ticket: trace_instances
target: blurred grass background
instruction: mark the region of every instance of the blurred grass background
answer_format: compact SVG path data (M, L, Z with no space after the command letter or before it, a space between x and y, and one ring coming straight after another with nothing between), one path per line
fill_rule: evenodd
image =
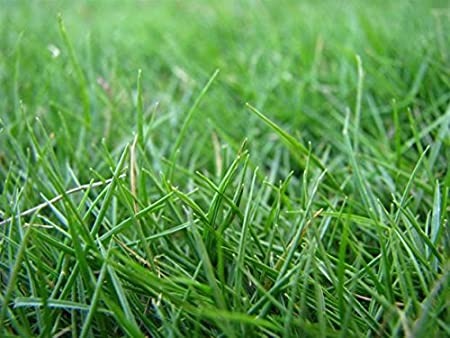
M55 121L48 103L55 101L75 114L79 113L79 98L76 94L77 82L58 31L56 15L61 13L88 82L92 114L98 127L108 125L110 134L118 141L130 133L133 107L132 95L138 68L143 70L145 103L147 107L159 101L160 109L170 116L169 126L174 127L186 103L214 69L221 68L220 84L207 97L196 121L204 126L209 120L228 126L227 131L237 139L260 132L254 127L254 120L245 113L243 103L248 101L286 124L291 131L301 130L306 139L314 142L330 135L340 126L335 115L343 116L344 107L354 105L356 82L356 54L361 56L365 73L363 127L372 125L370 109L379 109L383 119L383 128L393 125L389 119L393 99L403 108L414 103L418 110L429 109L430 100L435 106L430 116L442 115L448 99L448 71L449 19L445 1L320 1L173 1L163 1L2 1L0 50L2 54L0 73L2 96L1 107L10 119L19 95L25 106L46 111L49 121ZM56 48L62 54L53 60L50 48ZM173 132L164 129L165 137L170 138ZM100 82L109 89L103 94ZM109 109L114 110L108 118L105 111ZM377 142L378 135L372 135Z

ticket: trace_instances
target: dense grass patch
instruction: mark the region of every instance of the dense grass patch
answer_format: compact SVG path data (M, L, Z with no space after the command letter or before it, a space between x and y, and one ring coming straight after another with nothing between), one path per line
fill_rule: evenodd
M450 9L445 1L210 1L0 1L0 336L36 336L269 337L442 337L450 335L449 288L450 231L448 226L450 174Z

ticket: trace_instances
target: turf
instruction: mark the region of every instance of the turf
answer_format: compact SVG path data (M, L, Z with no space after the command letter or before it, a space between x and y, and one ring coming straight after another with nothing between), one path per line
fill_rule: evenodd
M0 336L103 337L107 336L158 337L439 337L450 336L450 231L448 226L450 174L450 10L446 1L173 1L2 1L0 14Z

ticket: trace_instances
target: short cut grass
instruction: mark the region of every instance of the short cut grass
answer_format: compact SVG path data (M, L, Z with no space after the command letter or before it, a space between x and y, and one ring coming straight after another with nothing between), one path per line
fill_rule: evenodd
M2 0L0 16L0 336L105 337L439 337L450 336L449 287L450 232L448 227L450 174L450 10L446 1L237 1L57 1L50 2Z

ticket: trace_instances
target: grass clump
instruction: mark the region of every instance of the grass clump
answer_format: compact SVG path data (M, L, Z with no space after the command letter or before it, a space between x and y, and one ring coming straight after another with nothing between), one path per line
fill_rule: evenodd
M438 1L359 2L233 1L183 2L57 2L44 6L24 1L4 2L0 16L0 243L0 336L96 336L169 337L187 336L266 337L441 337L450 335L449 290L450 235L448 228L450 118L449 7Z

